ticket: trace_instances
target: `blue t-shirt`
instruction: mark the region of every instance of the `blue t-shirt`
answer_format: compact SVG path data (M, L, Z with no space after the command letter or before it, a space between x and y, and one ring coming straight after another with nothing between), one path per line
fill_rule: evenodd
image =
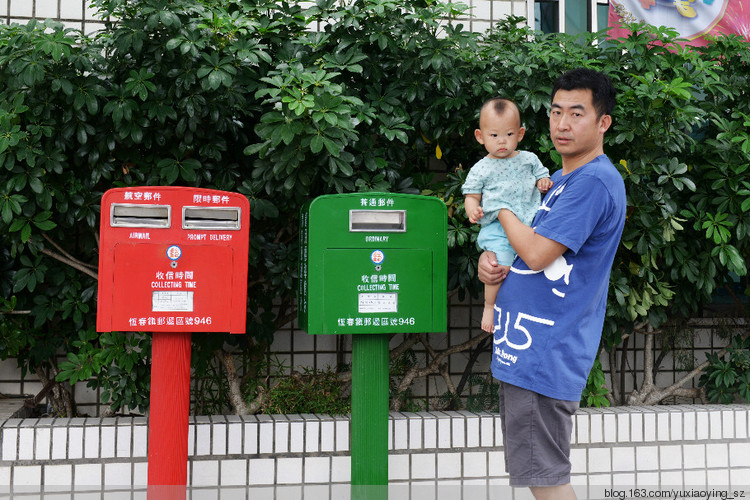
M545 197L532 224L537 233L566 246L567 250L557 260L541 271L532 271L520 258L516 258L506 279L500 288L495 306L494 342L491 369L495 378L555 399L579 401L599 346L605 313L610 271L623 229L626 210L626 197L624 183L619 173L606 156L602 155L564 177L559 170L551 177L554 185Z

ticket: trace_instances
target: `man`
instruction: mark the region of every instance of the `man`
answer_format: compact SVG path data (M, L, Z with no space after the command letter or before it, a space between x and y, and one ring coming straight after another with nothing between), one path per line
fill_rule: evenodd
M494 341L491 370L500 383L500 409L507 469L512 486L529 486L536 499L576 499L570 483L570 442L572 419L598 349L605 312L610 271L625 221L626 198L623 180L603 151L603 138L610 125L616 95L611 80L604 74L589 69L576 69L562 75L554 84L549 122L551 139L562 158L562 169L552 174L553 185L544 199L531 226L524 225L509 209L501 209L498 218L518 256L507 275L495 304ZM482 254L479 263L479 279L487 284L502 281L503 273L489 254Z

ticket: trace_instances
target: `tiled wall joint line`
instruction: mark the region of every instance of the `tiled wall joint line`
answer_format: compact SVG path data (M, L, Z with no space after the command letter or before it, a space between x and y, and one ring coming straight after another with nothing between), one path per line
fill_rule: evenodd
M591 486L603 482L631 481L639 486L672 482L710 484L716 480L741 481L750 476L750 405L686 405L677 407L586 409L576 413L571 448L574 482ZM311 484L343 484L349 482L349 417L318 415L194 417L190 423L189 481L195 486L217 486ZM0 423L0 481L14 485L58 481L72 485L143 484L147 476L147 420L142 418L114 419L12 419ZM488 413L450 412L392 413L389 424L391 435L391 479L396 482L445 480L456 481L506 481L499 417Z

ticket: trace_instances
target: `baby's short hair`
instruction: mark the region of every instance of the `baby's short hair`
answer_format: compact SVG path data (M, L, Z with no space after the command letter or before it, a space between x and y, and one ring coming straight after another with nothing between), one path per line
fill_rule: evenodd
M509 111L515 113L518 118L519 126L521 125L520 112L516 104L512 101L506 98L498 97L494 97L485 101L480 111L480 115L481 117L481 112L487 109L491 109L499 115L501 115Z

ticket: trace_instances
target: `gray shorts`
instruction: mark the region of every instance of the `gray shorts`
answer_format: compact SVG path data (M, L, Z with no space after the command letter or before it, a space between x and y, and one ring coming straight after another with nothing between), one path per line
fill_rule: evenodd
M500 381L500 411L506 470L510 476L510 485L520 487L553 486L563 485L570 482L570 444L573 421L572 417L579 406L579 402L553 399Z

